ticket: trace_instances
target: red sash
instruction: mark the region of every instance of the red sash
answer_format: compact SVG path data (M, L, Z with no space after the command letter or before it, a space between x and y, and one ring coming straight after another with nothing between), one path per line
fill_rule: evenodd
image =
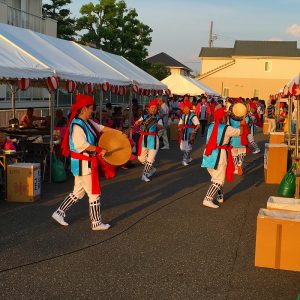
M101 193L99 180L98 167L98 160L96 155L92 155L92 157L87 156L80 153L78 153L71 151L70 153L72 158L80 160L90 161L91 162L91 166L92 184L92 194L99 194Z
M189 128L193 128L193 129L197 127L194 125L186 125L182 124L178 126L182 127L181 128L179 138L179 143L180 145L183 135L184 128L185 129Z
M226 178L229 182L233 181L233 175L235 168L233 159L231 150L233 147L229 145L223 145L221 146L217 146L218 149L223 149L227 151L227 157L228 155L226 170Z
M143 137L146 136L157 136L158 134L158 132L148 132L140 131L140 136L138 144L138 156L142 155L141 154L142 148Z

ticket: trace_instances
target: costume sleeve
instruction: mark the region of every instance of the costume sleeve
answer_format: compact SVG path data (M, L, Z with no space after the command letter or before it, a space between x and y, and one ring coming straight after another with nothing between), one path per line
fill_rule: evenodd
M100 132L103 130L104 126L93 121L94 120L89 119L89 121L99 133Z
M232 126L228 126L226 130L226 134L224 134L228 137L236 136L240 136L240 129L238 128L233 128Z
M183 121L181 117L178 124L179 125L183 124Z
M138 122L143 121L143 117L141 117L137 120Z
M192 120L193 124L197 126L198 125L200 124L198 117L196 116L197 115L193 116Z
M74 124L73 127L72 136L72 140L74 145L76 149L79 153L83 152L90 144L88 143L84 130L78 125Z

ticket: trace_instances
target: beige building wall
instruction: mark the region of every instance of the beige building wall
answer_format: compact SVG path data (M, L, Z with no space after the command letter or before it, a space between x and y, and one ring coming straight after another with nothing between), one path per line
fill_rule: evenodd
M206 58L201 60L200 69L200 74L203 74L221 66L233 60L230 58L226 59L218 58L212 59Z
M251 58L235 57L235 64L232 65L209 76L201 79L201 81L220 93L225 96L236 97L252 97L257 96L262 99L268 99L270 94L274 94L275 93L300 72L300 58L259 58L255 57ZM224 64L224 60L212 59L206 59L202 59L202 70L208 71L216 68L216 62L223 62L218 65ZM202 72L203 75L206 72Z

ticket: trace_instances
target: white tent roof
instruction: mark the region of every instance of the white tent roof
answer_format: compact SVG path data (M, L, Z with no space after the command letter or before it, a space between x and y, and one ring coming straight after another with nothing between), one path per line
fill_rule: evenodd
M88 51L93 55L99 59L112 67L117 70L127 78L134 84L137 84L139 87L147 89L167 89L167 86L146 72L136 66L121 56L116 55L97 49L89 47L81 46Z
M173 74L162 80L163 83L166 84L173 94L178 95L183 95L188 94L192 96L196 96L205 93L209 95L215 95L215 96L219 95L219 94L201 82L190 77L177 74Z
M20 49L12 44L2 36L0 34L0 78L5 79L27 78L34 79L46 78L53 75L50 69L46 66L40 63L30 56L25 53Z
M73 52L74 47L70 53L70 47L66 46L74 43L65 41L54 38L52 39L44 35L25 29L4 24L0 24L0 35L2 35L14 44L22 49L31 55L36 59L50 68L61 78L67 80L73 80L78 82L95 83L101 83L108 80L112 84L128 84L128 80L115 72L114 80L111 75L113 72L106 66L103 65L99 66L95 60L94 63L99 69L96 73L89 69L88 66L91 66L91 61L87 59L87 63L82 57L86 58L84 52ZM110 76L106 77L106 71ZM52 41L51 43L46 40ZM72 46L76 47L78 46L74 45ZM54 40L59 40L55 42Z
M80 45L76 43L38 33L37 35L61 51L65 54L72 58L77 62L83 65L95 74L100 80L102 82L108 81L110 83L116 85L128 85L131 83L129 79L120 72L109 65L101 61Z

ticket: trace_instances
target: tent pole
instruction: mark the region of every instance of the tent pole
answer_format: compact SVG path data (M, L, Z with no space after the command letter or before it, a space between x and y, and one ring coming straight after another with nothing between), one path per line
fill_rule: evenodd
M16 92L15 87L11 84L10 83L11 95L12 107L13 119L15 119L16 115L15 100Z
M99 116L100 120L100 124L102 124L102 110L103 100L104 94L103 96L103 91L104 90L100 89L100 108L99 106L100 112L99 111L100 115Z
M299 100L296 100L297 107L296 128L296 151L295 158L298 159L299 153L299 124L298 120L300 119L300 105Z
M50 112L51 127L50 128L50 155L49 159L50 163L50 167L49 174L50 174L49 179L49 183L52 183L52 166L53 144L53 140L54 122L54 106L55 98L54 94L50 93L49 94ZM56 91L56 98L57 96L58 95Z
M132 96L133 98L132 87L133 86L132 83L129 87L129 127L131 128L132 121L133 119L132 104Z
M291 134L292 118L292 99L289 95L288 100L288 147L292 146L291 145Z

